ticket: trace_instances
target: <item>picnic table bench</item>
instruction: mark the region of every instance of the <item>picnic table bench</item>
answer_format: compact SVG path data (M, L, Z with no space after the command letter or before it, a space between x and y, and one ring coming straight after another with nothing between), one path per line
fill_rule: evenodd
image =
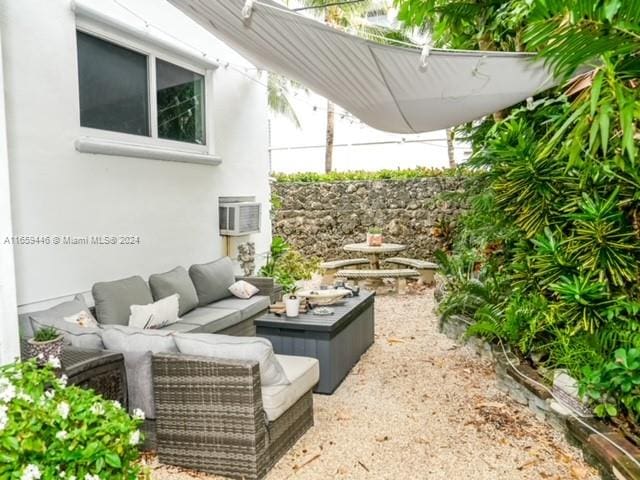
M369 260L365 258L357 258L353 259L342 259L323 262L319 265L323 271L323 282L327 284L333 284L336 273L341 269L352 266L356 267L369 264Z
M383 263L388 264L392 264L406 266L410 267L418 271L421 279L425 284L430 285L434 283L435 279L435 271L439 268L438 264L424 260L398 257L393 257L383 260Z
M380 270L376 269L358 270L347 270L339 270L336 274L336 278L343 278L361 280L376 279L393 278L397 279L396 287L398 293L404 293L406 286L406 278L420 277L420 273L416 270L412 269L394 269Z

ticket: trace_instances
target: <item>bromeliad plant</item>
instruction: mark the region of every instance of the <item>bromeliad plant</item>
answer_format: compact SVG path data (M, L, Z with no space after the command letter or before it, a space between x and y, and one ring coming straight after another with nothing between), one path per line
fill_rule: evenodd
M134 419L116 402L108 401L90 390L66 385L66 377L57 377L54 368L60 368L59 360L52 358L47 365L40 367L32 360L0 367L0 478L27 480L62 478L84 480L113 479L134 480L142 477L143 473L138 461L140 454L138 447L142 439L139 428L145 415L140 411L134 412Z

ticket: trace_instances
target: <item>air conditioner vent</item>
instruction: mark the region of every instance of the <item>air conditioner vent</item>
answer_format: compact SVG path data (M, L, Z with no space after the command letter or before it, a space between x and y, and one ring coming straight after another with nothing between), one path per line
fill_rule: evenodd
M238 202L236 203L221 203L219 207L220 231L220 235L237 236L247 235L260 232L261 214L261 204L256 202Z

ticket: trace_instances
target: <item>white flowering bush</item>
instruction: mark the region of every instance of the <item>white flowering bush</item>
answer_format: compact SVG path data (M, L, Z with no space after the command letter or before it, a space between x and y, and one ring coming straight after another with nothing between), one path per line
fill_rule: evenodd
M92 391L73 386L67 386L66 377L57 377L54 369L57 362L53 359L41 368L32 360L0 367L0 479L33 480L63 479L70 480L107 480L111 479L136 480L142 475L139 460L140 454L138 446L142 440L139 428L145 416L141 411L134 412L133 418L116 402L106 400Z

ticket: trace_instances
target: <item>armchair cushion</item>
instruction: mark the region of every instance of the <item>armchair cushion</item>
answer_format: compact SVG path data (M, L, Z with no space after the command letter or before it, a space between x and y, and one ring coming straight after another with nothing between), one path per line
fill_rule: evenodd
M261 381L261 385L285 385L290 383L282 367L274 354L272 346L269 340L257 337L237 337L224 335L189 333L175 333L175 341L179 351L184 354L217 358L224 360L234 360L255 361L259 363Z
M198 306L198 298L196 290L185 268L178 266L172 270L161 274L154 274L149 277L149 284L154 300L157 301L177 293L179 296L179 310L178 315L182 316L194 309Z
M204 306L211 303L231 296L229 288L235 281L235 277L233 273L233 265L230 258L225 257L206 264L192 265L189 270L189 274L196 290L200 306Z
M177 348L173 338L175 332L162 330L153 330L113 325L104 328L102 337L105 347L109 350L120 352L124 355L130 411L137 407L145 412L147 418L156 419L153 393L152 366L152 353L168 353L177 352Z
M299 356L275 355L291 383L287 385L262 386L262 392L263 406L268 420L272 422L276 420L302 397L306 393L318 383L319 379L319 360L312 358Z
M153 298L148 285L139 275L127 278L109 282L100 282L93 285L92 292L94 298L97 320L102 324L115 324L124 326L128 325L131 305L145 305L153 303Z
M83 295L77 295L73 300L65 302L45 310L34 312L28 314L31 325L31 329L34 335L39 330L46 327L51 327L63 334L65 343L81 348L96 349L103 349L104 347L101 337L101 328L93 326L81 326L77 323L65 320L65 318L73 317L81 312L85 312L88 318L95 321L86 303Z

